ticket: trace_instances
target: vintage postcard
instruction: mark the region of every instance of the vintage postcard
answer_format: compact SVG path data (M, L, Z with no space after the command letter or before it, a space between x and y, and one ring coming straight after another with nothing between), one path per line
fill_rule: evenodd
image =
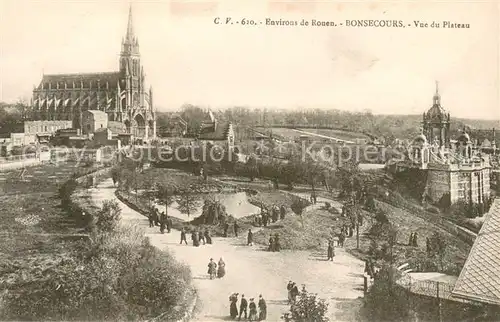
M1 0L0 5L0 320L107 321L280 321L311 322L338 321L500 321L500 315L500 150L500 86L499 77L500 7L498 1L189 0L77 0Z

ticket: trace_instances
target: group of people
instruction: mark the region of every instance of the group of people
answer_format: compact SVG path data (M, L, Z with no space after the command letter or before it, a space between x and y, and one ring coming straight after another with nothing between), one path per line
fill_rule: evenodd
M150 210L148 218L149 220L149 227L161 226L160 227L160 232L163 234L166 228L167 229L167 233L170 233L173 225L171 218L166 215L164 211L160 214L157 208L153 206Z
M203 241L203 245L208 244L212 244L212 238L208 229L205 229L203 232L200 228L200 230L195 230L191 231L191 239L194 247L199 247L201 243ZM182 228L181 232L181 236L180 245L184 242L187 246L188 245L187 238L186 239L187 231L185 228Z
M255 215L255 225L261 227L267 227L267 226L270 222L274 223L281 219L281 220L285 219L286 213L286 206L282 205L278 207L277 205L272 205L271 207L267 208L268 207L261 206L260 214Z
M262 321L266 320L267 316L267 304L262 295L259 295L259 299L257 304L255 303L254 298L250 298L248 302L244 295L242 293L239 308L239 314L238 311L238 297L239 293L234 293L229 297L230 305L230 318L235 319L241 320L242 316L243 316L245 320L252 321Z
M232 226L233 228L233 232L236 238L237 236L238 238L239 226L235 220ZM228 233L230 226L230 225L227 221L224 225L224 237L228 237Z
M225 263L221 257L218 263L215 263L211 257L210 260L208 264L208 273L211 279L217 278L221 278L225 276Z
M409 242L408 244L409 246L418 247L418 233L416 232L412 233L411 233L409 238Z

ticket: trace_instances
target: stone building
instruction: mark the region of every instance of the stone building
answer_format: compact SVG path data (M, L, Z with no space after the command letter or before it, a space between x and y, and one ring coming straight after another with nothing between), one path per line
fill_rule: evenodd
M87 110L82 113L82 134L90 134L95 132L99 129L108 128L108 116L105 112L97 110Z
M450 138L450 116L441 105L441 98L436 83L436 91L433 97L433 105L423 116L423 127L420 135L414 138L408 151L405 160L396 164L396 171L404 171L410 169L416 170L415 184L418 180L423 180L424 191L422 191L422 198L430 199L433 203L444 202L450 205L460 200L473 204L483 205L490 198L490 174L491 170L490 155L481 152L480 147L474 145L469 135L465 130L455 141Z
M225 147L230 148L234 147L234 143L235 137L233 127L231 122L220 122L216 119L211 111L209 111L205 120L201 124L198 136L198 140Z
M152 88L146 89L145 75L141 62L138 39L134 32L132 16L132 7L129 12L126 34L122 40L118 71L84 74L80 73L70 74L44 74L38 86L35 86L31 103L34 112L33 120L49 121L64 120L71 121L74 128L82 129L83 111L94 110L102 111L106 113L109 121L117 121L124 124L127 132L137 137L144 139L156 137L156 114L153 103L153 95Z

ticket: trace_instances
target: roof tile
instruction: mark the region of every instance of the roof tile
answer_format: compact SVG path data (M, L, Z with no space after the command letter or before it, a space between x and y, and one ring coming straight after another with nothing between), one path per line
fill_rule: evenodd
M496 305L500 305L500 207L500 199L496 199L493 203L489 211L485 216L485 220L471 250L453 291L453 296L464 298Z

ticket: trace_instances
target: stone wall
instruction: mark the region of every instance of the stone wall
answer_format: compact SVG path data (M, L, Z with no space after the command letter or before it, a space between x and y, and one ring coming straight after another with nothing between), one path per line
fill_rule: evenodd
M447 171L441 171L429 169L427 177L427 189L428 197L435 203L439 202L443 195L450 193L450 173Z

